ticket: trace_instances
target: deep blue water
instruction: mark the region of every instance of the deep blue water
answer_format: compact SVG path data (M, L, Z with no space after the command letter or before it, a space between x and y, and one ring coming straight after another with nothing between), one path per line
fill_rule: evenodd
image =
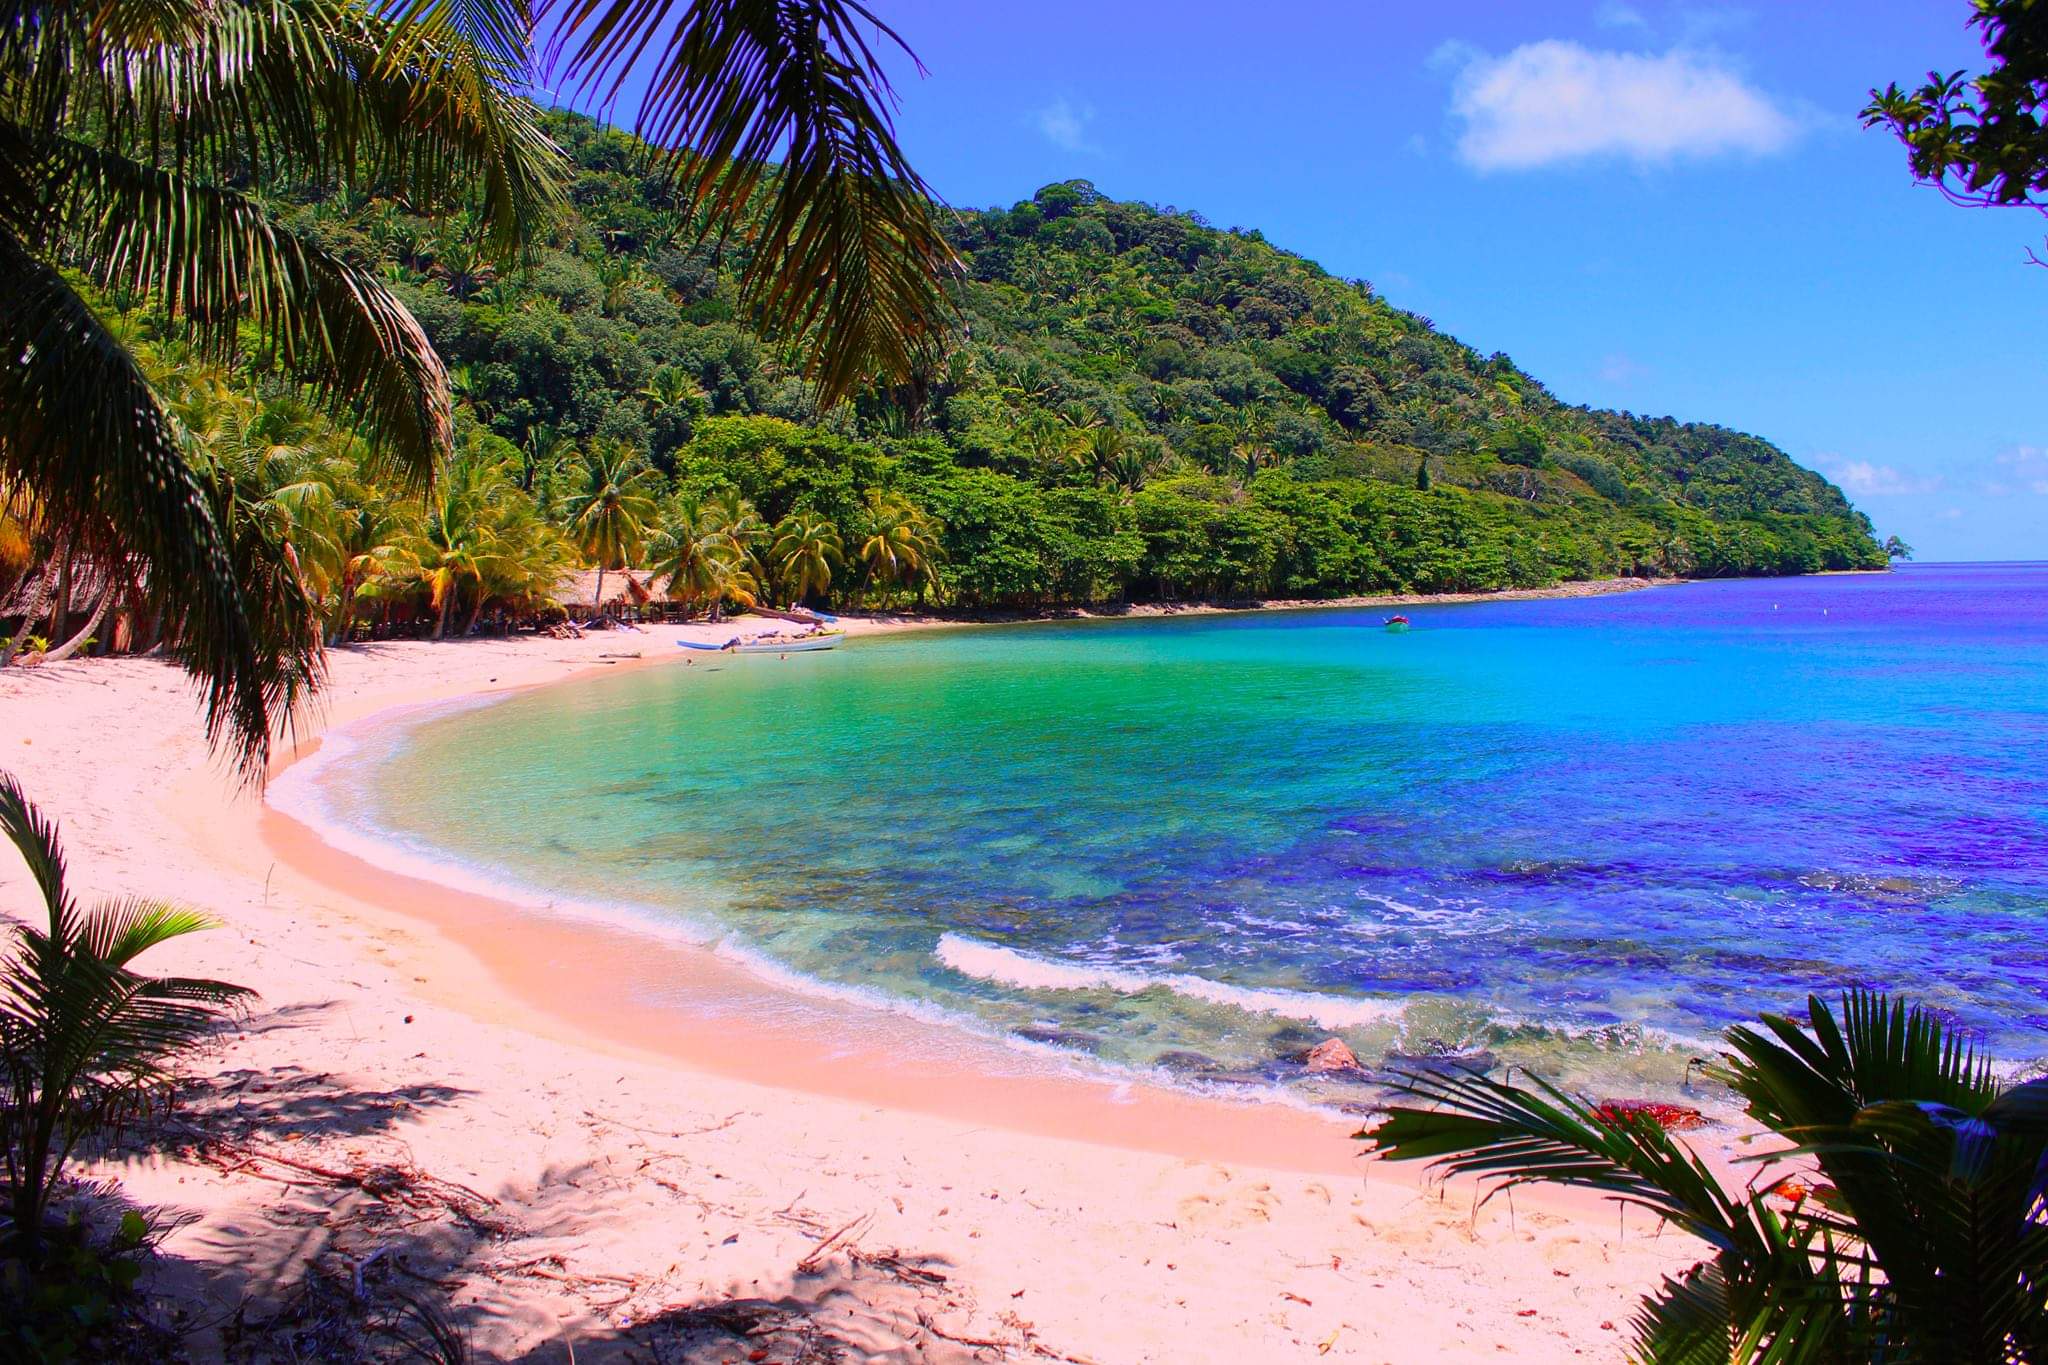
M1411 607L1412 632L1387 634L1375 609L982 628L857 641L830 654L651 670L534 693L397 732L322 779L337 818L512 881L678 917L812 977L925 1001L1118 1061L1240 1072L1336 1027L1364 1051L1482 1050L1534 1064L1620 1068L1652 1083L1677 1074L1658 1038L1702 1039L1728 1023L1854 985L1913 992L2015 1058L2048 1052L2048 565L1911 567L1895 574L1697 584L1592 599Z

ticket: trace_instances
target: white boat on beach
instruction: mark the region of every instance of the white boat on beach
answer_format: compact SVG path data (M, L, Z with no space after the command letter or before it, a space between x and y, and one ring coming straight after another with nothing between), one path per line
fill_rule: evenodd
M735 648L736 653L751 654L810 652L833 649L845 638L844 632L833 631L787 639L759 639L742 641Z
M678 647L697 651L758 654L800 652L812 652L834 648L846 637L843 631L831 631L788 638L769 637L749 639L733 638L721 644L682 640L675 641Z

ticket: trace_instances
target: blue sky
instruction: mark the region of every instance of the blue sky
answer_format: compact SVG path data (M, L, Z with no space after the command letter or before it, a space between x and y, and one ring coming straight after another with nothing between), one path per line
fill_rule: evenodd
M1047 0L1021 5L872 0L924 59L929 75L902 74L900 130L915 163L954 205L1008 204L1050 181L1083 176L1111 195L1197 209L1218 225L1254 227L1339 274L1362 277L1483 352L1504 350L1566 400L1721 423L1765 436L1840 482L1883 532L1903 535L1927 559L2048 558L2048 272L2023 263L2048 221L2023 211L1963 210L1910 183L1898 144L1855 123L1869 86L1982 62L1961 0L1875 0L1705 8L1637 0L1555 4L1378 5L1291 0L1266 5Z
M942 0L868 0L919 53L927 75L898 60L899 132L913 161L943 197L961 207L1007 206L1052 181L1086 177L1108 195L1201 211L1215 225L1248 227L1342 275L1360 277L1482 352L1505 351L1566 401L1725 424L1766 437L1838 482L1884 534L1901 534L1925 560L2048 558L2048 271L2024 263L2048 231L2048 215L1955 207L1909 179L1901 146L1855 120L1872 85L1915 83L1929 67L1982 69L1966 0L1770 0L1739 7L1638 0L1382 5L1354 1L1040 0L1008 5Z

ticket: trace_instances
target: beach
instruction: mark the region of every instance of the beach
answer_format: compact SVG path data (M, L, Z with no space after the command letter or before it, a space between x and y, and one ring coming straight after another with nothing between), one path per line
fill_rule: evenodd
M704 1336L702 1359L783 1360L825 1332L858 1358L1125 1361L1619 1359L1636 1296L1698 1251L1600 1203L1526 1193L1479 1207L1470 1182L1438 1190L1412 1170L1361 1161L1348 1124L1319 1113L1223 1102L1121 1081L847 999L808 996L710 951L597 919L579 920L417 880L365 850L340 850L236 784L206 755L191 691L170 665L120 658L0 674L0 762L60 824L76 885L89 893L144 892L206 907L225 927L167 948L151 967L234 979L263 996L245 1023L202 1056L168 1136L103 1163L131 1198L188 1220L166 1239L155 1283L191 1313L201 1358L292 1307L309 1262L374 1289L434 1286L482 1358L623 1360L668 1333ZM326 712L279 748L278 767L314 752L321 734L404 708L639 667L686 668L675 639L718 640L776 625L752 621L546 639L380 644L333 651ZM761 1329L744 1342L678 1310L738 1300ZM0 904L18 916L31 904L23 868L0 867ZM651 983L696 1002L681 1012L649 1001Z

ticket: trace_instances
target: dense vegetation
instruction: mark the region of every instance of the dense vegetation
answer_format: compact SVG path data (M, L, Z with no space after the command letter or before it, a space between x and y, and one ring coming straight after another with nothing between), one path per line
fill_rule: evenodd
M1615 574L1727 576L1883 565L1867 523L1834 488L1761 440L1716 427L1564 406L1504 356L1482 357L1375 295L1243 232L1215 230L1196 215L1107 200L1082 181L1049 186L1011 209L961 213L948 229L964 263L962 334L943 362L821 414L799 372L740 319L735 283L744 253L708 247L639 142L573 115L552 114L544 125L573 158L572 205L521 269L494 270L471 222L413 218L399 203L300 185L286 221L337 254L376 268L420 320L451 369L468 450L566 531L593 458L643 461L652 511L588 562L645 564L706 508L732 507L771 529L802 513L835 543L803 587L817 600L931 593L967 608L1186 597L1328 596L1360 591L1493 589ZM854 549L888 532L881 508L930 531L935 572L869 571ZM724 560L738 591L793 596L793 581L764 533Z

